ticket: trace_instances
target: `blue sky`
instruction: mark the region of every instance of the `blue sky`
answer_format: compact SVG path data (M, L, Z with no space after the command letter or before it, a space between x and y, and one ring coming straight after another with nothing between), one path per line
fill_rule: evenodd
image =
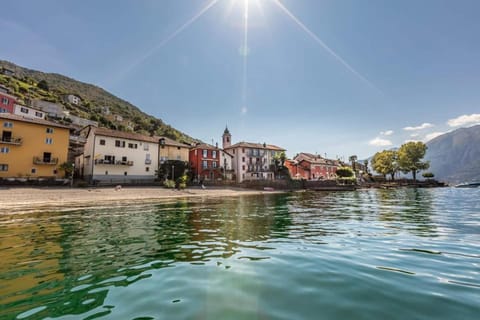
M301 151L316 153L334 158L355 154L363 159L382 149L398 146L409 140L426 140L440 133L480 122L480 18L480 2L476 0L445 1L441 0L366 1L348 0L140 0L112 1L17 0L3 2L0 14L0 58L46 72L55 72L98 85L192 136L208 142L219 141L227 123L235 141L265 142L285 147L290 157ZM244 17L248 3L248 19Z

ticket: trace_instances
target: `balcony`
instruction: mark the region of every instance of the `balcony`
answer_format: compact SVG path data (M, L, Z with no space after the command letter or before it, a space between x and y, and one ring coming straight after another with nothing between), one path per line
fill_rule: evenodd
M33 160L33 164L40 165L57 165L58 163L58 158L46 158L34 157Z
M263 151L260 151L256 153L250 150L251 151L247 151L246 154L247 157L258 158L264 157L267 154Z
M131 161L124 161L120 160L114 161L102 159L96 159L95 162L96 165L100 165L98 164L105 165L116 165L133 166L135 162Z
M2 137L0 141L0 143L6 144L17 145L21 145L22 143L22 138L4 137Z
M152 162L152 160L150 159L145 159L145 163L146 165L150 165Z

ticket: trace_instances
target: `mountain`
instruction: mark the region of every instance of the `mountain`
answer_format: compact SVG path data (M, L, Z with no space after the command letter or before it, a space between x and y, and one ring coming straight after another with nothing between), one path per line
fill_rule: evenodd
M467 128L461 128L451 132L444 134L433 139L427 143L427 153L425 158L430 161L431 166L429 170L435 174L435 178L439 180L455 183L467 181L480 181L480 125Z
M40 99L56 103L62 104L72 115L99 122L100 126L123 131L133 131L145 134L165 136L180 142L189 143L199 141L166 124L161 120L142 112L139 108L128 102L119 98L99 87L91 84L81 82L59 74L42 72L25 68L7 61L0 60L0 70L5 68L14 72L13 76L0 74L0 84L8 88L12 94L18 97L21 102L26 103L33 99ZM77 105L65 101L64 97L70 93L81 98L81 104Z

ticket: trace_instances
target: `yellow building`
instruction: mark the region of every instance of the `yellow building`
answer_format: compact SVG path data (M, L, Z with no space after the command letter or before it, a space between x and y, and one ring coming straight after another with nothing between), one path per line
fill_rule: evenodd
M67 161L68 148L69 144L69 127L40 119L31 119L12 114L0 113L0 178L17 177L63 177L64 173L59 168L60 165Z
M159 162L162 163L169 160L177 160L187 162L189 161L189 154L190 146L186 144L175 141L166 137L158 137L159 141Z

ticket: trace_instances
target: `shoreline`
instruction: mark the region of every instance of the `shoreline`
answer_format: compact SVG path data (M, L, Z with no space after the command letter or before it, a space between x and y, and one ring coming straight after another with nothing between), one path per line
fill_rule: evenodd
M183 190L169 189L158 187L123 187L119 189L112 187L78 188L50 187L0 187L0 214L27 212L58 208L63 209L80 208L87 205L89 206L98 205L138 203L141 202L147 203L184 198L206 198L233 197L247 195L278 194L289 192L282 190L269 191L227 187L207 187L206 189L196 188L188 188Z

